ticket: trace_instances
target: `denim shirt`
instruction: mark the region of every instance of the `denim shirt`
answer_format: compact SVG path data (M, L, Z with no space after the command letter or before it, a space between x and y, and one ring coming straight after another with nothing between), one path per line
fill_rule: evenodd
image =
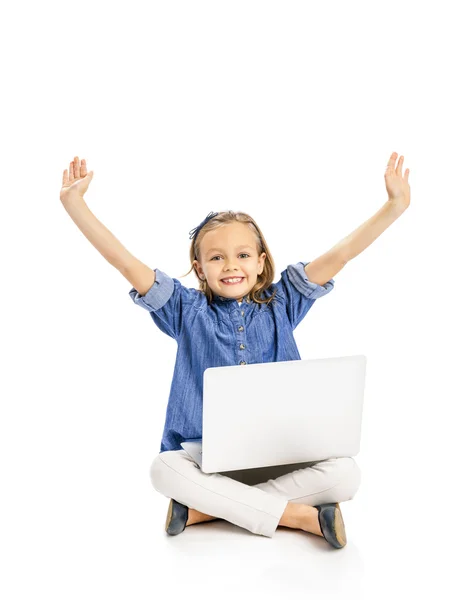
M276 299L267 305L254 302L246 296L241 303L235 299L215 295L210 305L204 293L199 290L184 286L178 279L172 278L158 268L154 269L156 278L153 285L142 297L133 286L129 293L134 303L147 310L158 329L177 341L177 354L168 402L160 452L182 449L180 442L202 438L203 374L205 369L211 367L295 360L301 358L292 332L306 315L316 299L330 292L334 286L334 278L321 286L308 280L304 268L308 263L301 262L288 266L281 274L280 280L261 293L266 299L277 289Z

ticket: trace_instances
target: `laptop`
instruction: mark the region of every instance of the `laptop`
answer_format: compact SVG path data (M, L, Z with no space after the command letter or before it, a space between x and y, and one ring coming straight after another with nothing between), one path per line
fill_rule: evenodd
M335 457L356 456L360 451L361 425L367 358L363 355L212 367L205 369L203 376L203 407L202 438L186 440L180 444L206 474L323 460Z

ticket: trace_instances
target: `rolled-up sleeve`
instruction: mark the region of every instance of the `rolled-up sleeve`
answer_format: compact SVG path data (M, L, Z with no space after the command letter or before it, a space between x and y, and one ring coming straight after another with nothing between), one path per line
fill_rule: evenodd
M281 274L281 278L276 284L280 293L281 297L284 301L287 312L293 331L306 315L316 299L320 298L330 292L334 287L334 279L331 279L322 286L313 282L309 281L305 271L305 266L311 261L307 261L289 265Z
M175 339L179 337L183 321L188 313L188 308L192 303L196 293L200 293L196 290L183 286L179 280L172 278L164 272L155 267L155 281L145 295L141 295L134 287L128 292L134 303L149 311L152 319L161 331Z

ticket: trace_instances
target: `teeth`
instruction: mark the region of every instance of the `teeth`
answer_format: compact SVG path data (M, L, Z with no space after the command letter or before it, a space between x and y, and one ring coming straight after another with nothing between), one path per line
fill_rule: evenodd
M236 282L241 281L242 278L235 278L233 279L228 279L222 280L230 283L232 283Z

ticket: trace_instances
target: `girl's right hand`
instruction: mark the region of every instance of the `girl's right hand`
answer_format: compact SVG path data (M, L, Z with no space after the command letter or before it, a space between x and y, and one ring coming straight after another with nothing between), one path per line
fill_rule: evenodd
M93 177L93 171L87 173L86 163L84 158L80 163L78 156L76 156L69 166L69 177L67 168L63 173L62 187L60 193L60 199L63 204L71 202L78 197L82 199Z

